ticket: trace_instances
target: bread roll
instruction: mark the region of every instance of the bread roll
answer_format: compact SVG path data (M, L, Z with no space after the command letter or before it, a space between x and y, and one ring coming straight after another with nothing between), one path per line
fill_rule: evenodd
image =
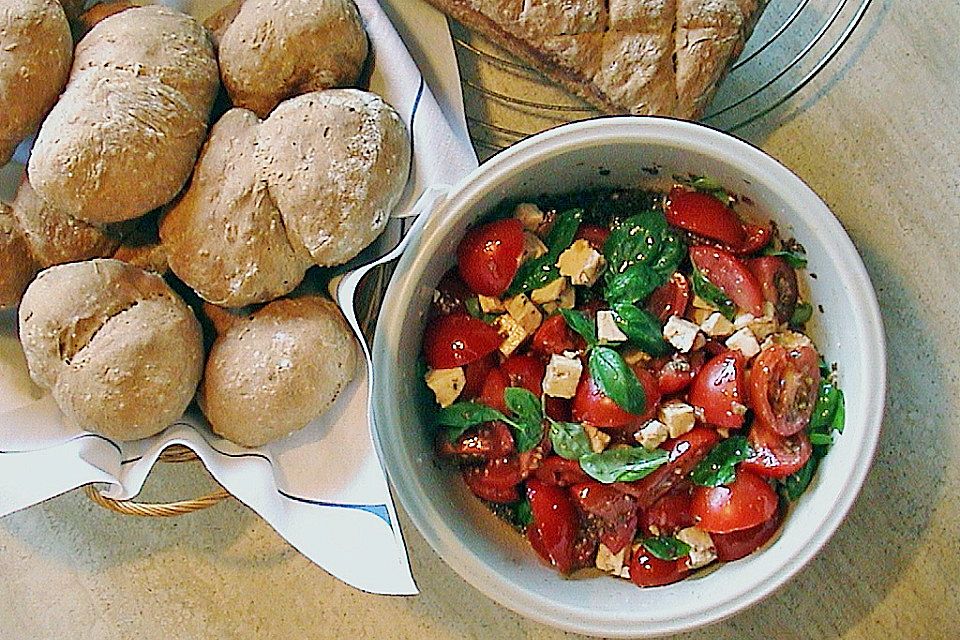
M252 110L263 119L282 101L298 94L330 88L353 85L358 79L368 52L367 37L357 8L352 0L246 0L223 32L219 42L219 58L223 83L234 105Z
M354 338L335 304L318 296L275 301L246 318L233 322L212 345L201 388L201 406L214 431L223 437L244 446L257 447L300 429L328 409L355 373L357 349Z
M56 101L67 80L73 52L69 23L58 0L0 0L0 165L6 164L18 143L35 129Z
M0 202L0 309L17 306L29 283L40 268L31 255L28 244L8 205Z
M25 292L19 311L19 331L30 375L39 386L50 390L62 412L79 426L111 438L133 440L154 435L180 417L193 397L202 372L203 354L200 326L192 311L170 288L162 278L116 260L100 259L52 267L40 273Z
M180 190L190 174L206 132L208 118L218 86L217 66L211 43L202 27L187 15L159 6L132 8L100 21L77 46L74 63L65 92L42 126L28 165L30 182L44 201L72 216L98 225L138 217L171 200Z

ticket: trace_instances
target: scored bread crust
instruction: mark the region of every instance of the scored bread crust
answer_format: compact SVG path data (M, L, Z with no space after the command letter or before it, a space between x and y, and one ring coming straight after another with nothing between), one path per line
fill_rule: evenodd
M441 11L495 42L532 65L559 84L605 112L644 115L667 115L693 119L702 115L729 66L741 52L767 0L427 0Z

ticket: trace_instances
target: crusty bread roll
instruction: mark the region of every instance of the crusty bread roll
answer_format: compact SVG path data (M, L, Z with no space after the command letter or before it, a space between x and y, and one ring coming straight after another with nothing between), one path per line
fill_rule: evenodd
M17 306L29 283L40 268L32 256L27 242L9 206L0 202L0 309Z
M284 99L303 93L354 84L359 77L368 52L367 37L357 8L352 0L246 0L223 32L219 42L219 58L223 83L234 105L252 110L262 118Z
M100 21L77 46L70 80L62 96L42 126L28 166L31 185L45 201L68 214L98 225L138 217L174 198L189 176L206 133L208 116L219 84L216 59L205 30L189 16L158 5L129 9Z
M201 406L214 431L223 437L244 446L257 447L300 429L327 410L355 373L357 349L354 338L334 303L319 297L309 297L277 300L246 318L233 322L212 345L200 392Z
M80 426L114 439L132 440L154 435L180 417L193 397L203 369L203 353L200 326L192 311L160 277L114 259L98 259L53 267L41 272L25 292L19 311L19 331L30 375L39 386L50 390L61 411Z
M124 10L138 6L136 4L122 0L109 0L98 2L83 12L81 5L81 13L74 19L74 33L75 39L80 40L97 24L103 20Z
M69 23L63 9L57 0L0 0L0 165L6 164L19 142L34 130L56 101L67 80L73 52Z

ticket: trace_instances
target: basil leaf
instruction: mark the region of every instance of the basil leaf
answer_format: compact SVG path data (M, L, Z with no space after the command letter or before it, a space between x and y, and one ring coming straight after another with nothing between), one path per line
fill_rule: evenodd
M833 437L831 434L819 433L809 433L809 439L812 445L817 446L831 446L833 443Z
M687 246L681 233L671 228L661 233L661 240L660 253L656 260L651 264L652 269L661 276L662 280L661 284L667 281L670 277L677 269L687 253Z
M559 271L556 265L559 255L573 243L578 228L583 217L583 209L570 209L560 213L545 240L548 251L545 255L521 264L508 291L508 295L513 295L539 288L559 277Z
M662 284L662 277L646 264L639 263L614 276L607 281L607 287L604 294L605 299L611 303L621 302L630 304L646 300L654 290Z
M602 483L629 482L642 479L663 465L667 463L669 456L667 451L660 449L649 451L642 447L633 447L624 449L609 449L600 453L591 453L580 458L580 465L583 471L596 480Z
M480 403L467 401L455 403L438 411L436 417L437 424L447 428L447 437L452 442L461 436L464 432L473 427L484 423L499 420L507 420L505 416L499 411Z
M732 321L736 315L736 306L717 286L712 283L697 269L693 268L691 279L693 291L696 295L717 307L723 316Z
M520 527L525 528L531 524L533 519L532 514L532 510L530 502L527 498L525 498L513 504L513 520Z
M551 421L549 434L554 452L565 459L572 460L578 460L583 456L592 453L589 440L582 426L576 423Z
M810 484L819 464L819 457L815 455L811 457L805 465L797 472L785 478L781 481L785 494L790 501L797 501Z
M578 310L560 308L560 312L569 327L582 336L587 343L588 347L593 347L597 342L597 331L595 321L586 314Z
M603 252L608 264L607 278L612 278L635 264L653 261L659 256L661 239L662 234L667 230L666 220L662 213L655 211L647 211L623 220L620 225L612 229L603 247Z
M613 304L613 310L615 314L615 320L618 326L631 342L645 352L654 357L666 356L671 350L671 346L663 339L662 328L658 319L649 312L632 305L631 304Z
M829 433L836 413L841 400L841 395L840 391L827 376L821 379L817 399L815 403L808 429L812 433Z
M831 425L833 430L837 431L838 433L842 433L845 425L845 401L843 393L838 387L836 390L838 395L836 412L835 411Z
M543 416L540 403L536 396L528 390L520 387L509 387L504 390L504 399L507 406L514 415L514 420L512 424L518 452L523 453L532 450L543 439Z
M645 538L640 542L646 550L652 555L660 560L669 561L676 560L682 557L689 555L691 549L689 545L675 537L670 536L668 537L651 537Z
M798 250L794 251L783 249L774 249L771 245L762 250L761 254L767 256L779 257L785 260L789 266L795 269L804 269L807 265L807 259L805 255Z
M715 487L732 483L736 477L736 465L749 457L752 453L745 436L734 436L722 441L711 450L708 454L693 470L691 478L695 484L708 487Z
M728 193L716 179L703 176L691 176L692 180L690 182L691 186L698 191L706 193L714 197L727 206L730 202L730 197Z
M645 411L646 399L644 389L633 372L619 353L608 347L598 346L591 351L588 362L590 373L599 390L614 401L621 408L628 413L641 414Z
M479 302L480 299L471 297L466 299L464 302L464 306L467 312L471 317L479 319L483 317L483 312Z
M801 327L812 318L813 308L811 304L803 302L797 304L789 321L790 326L795 327Z

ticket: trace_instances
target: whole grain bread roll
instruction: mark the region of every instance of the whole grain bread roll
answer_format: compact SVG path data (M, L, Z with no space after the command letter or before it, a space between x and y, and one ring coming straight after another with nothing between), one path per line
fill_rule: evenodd
M77 425L111 438L133 440L154 435L180 417L194 395L204 366L200 326L192 311L160 277L114 259L98 259L52 267L40 273L25 292L19 311L19 331L30 375L39 386L50 390L61 411Z
M57 0L0 0L0 166L7 163L18 143L35 129L56 101L67 80L73 53L72 40L69 24L63 9Z
M335 304L320 297L312 296L275 301L244 319L232 321L212 345L200 392L201 406L214 432L242 446L257 447L300 429L327 410L354 375L357 357L355 339Z
M368 40L357 8L352 0L246 0L223 31L219 41L219 58L223 83L234 105L252 110L261 118L265 117L283 100L302 93L354 84L360 75L368 53Z
M65 92L42 125L28 167L31 185L46 202L74 217L99 225L136 218L174 198L189 176L206 133L208 117L219 85L217 65L211 44L203 28L189 16L160 6L131 8L100 21L77 46L72 70Z
M30 282L36 274L40 267L33 258L28 244L9 206L0 202L0 309L16 306Z

